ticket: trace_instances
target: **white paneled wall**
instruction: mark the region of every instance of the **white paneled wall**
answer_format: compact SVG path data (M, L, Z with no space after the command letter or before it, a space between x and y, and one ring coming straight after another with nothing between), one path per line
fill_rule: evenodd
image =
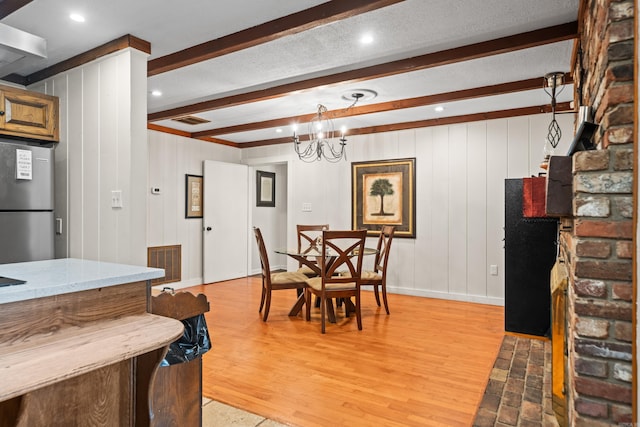
M302 163L289 154L289 198L288 223L291 230L296 223L330 223L332 228L351 228L351 177L350 162L410 157L416 157L416 239L395 238L390 261L388 285L392 292L503 305L504 293L504 182L505 178L526 177L539 174L544 139L551 116L545 114L530 116L352 137L348 141L348 162L333 164L323 162L312 164ZM282 159L282 146L242 150L243 160L248 163L259 157L263 161L272 155L274 159ZM564 134L556 153L565 155L573 135L573 114L556 117ZM312 212L301 212L302 203L312 203ZM288 245L295 245L295 233L288 230ZM490 265L498 266L498 275L490 275ZM296 268L290 259L288 268ZM376 244L372 238L368 245Z
M148 237L148 246L182 245L182 281L171 285L177 288L202 283L202 237L203 221L198 218L185 218L185 174L203 175L203 160L214 160L233 163L240 163L240 150L226 146L149 130L148 135L149 146L148 157L149 169L147 190L144 195L148 200L147 231ZM160 188L160 195L151 194L151 187ZM226 186L234 183L225 183Z
M185 219L185 174L202 175L202 160L213 160L272 168L284 179L278 180L277 201L282 209L265 212L257 210L252 211L252 222L275 228L270 237L277 244L295 245L295 223L329 223L333 229L351 228L351 162L416 157L416 239L394 239L390 261L388 285L391 292L496 304L502 304L504 297L504 179L538 175L544 139L551 116L547 114L351 137L348 142L348 161L334 164L324 162L308 164L296 159L289 144L241 150L146 129L146 54L129 48L34 85L30 89L58 96L60 100L61 140L56 149L56 216L63 219L64 233L56 238L56 255L145 265L147 246L182 244L182 287L202 282L202 219ZM557 116L564 135L556 153L565 154L573 136L573 114ZM124 209L110 207L112 190L122 190ZM161 188L161 195L151 195L151 186ZM302 203L311 204L311 211L302 212ZM297 267L294 261L286 258L289 270ZM497 266L498 275L490 275L491 265Z
M146 265L146 222L147 200L145 196L147 177L146 106L146 63L148 55L134 49L125 49L41 82L28 88L60 97L60 142L56 145L55 190L55 216L63 219L63 234L56 237L56 257L72 257L140 265ZM122 192L123 208L112 208L111 197L114 189Z
M287 229L287 164L268 164L266 165L255 165L250 170L250 178L249 182L250 192L251 220L252 226L260 228L268 254L271 270L286 268L287 260L287 255L276 254L274 249L287 247L286 235ZM256 206L256 170L276 173L275 207ZM261 273L261 267L257 244L252 230L249 244L251 249L250 274L257 274Z
M416 239L395 238L390 261L388 286L391 292L502 305L504 297L504 179L537 175L550 114L530 116L352 137L348 142L348 161L334 164L323 162L307 164L294 157L289 144L240 150L149 130L149 186L161 187L162 194L158 196L149 194L148 246L183 244L183 286L201 283L202 259L202 220L184 218L184 174L201 174L204 159L250 164L255 169L274 171L278 174L276 201L279 209L252 209L252 223L261 226L275 246L295 246L295 223L329 223L333 229L351 228L351 162L411 157L416 157ZM565 155L573 135L573 115L560 115L558 119L564 135L557 152ZM255 205L254 182L249 195L251 206ZM257 254L251 259L251 271L257 270ZM297 268L296 263L287 257L286 262L289 269ZM311 204L311 212L302 212L302 203ZM490 275L490 265L498 266L498 275ZM281 263L271 251L270 258L275 266ZM368 245L375 245L375 239L370 239Z

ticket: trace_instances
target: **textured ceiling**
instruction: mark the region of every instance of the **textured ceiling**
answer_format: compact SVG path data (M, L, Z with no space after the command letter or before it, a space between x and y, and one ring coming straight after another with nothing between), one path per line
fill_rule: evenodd
M325 19L291 29L253 46L148 77L148 90L162 90L162 97L148 96L148 111L156 117L151 123L190 133L207 131L258 122L289 118L312 113L320 102L331 110L345 110L352 103L341 95L364 89L375 91L379 96L356 105L363 106L498 85L539 78L539 87L506 94L484 93L482 97L449 101L444 97L438 100L445 110L437 114L431 104L358 115L346 114L335 123L353 129L549 104L549 97L542 91L543 75L551 71L570 72L573 43L571 38L529 46L518 39L519 34L571 23L577 20L578 0L486 0L480 1L404 0L360 14L345 13L339 20ZM11 72L26 76L127 34L151 42L151 60L235 33L250 34L251 28L317 6L330 10L337 4L359 6L376 2L338 0L331 2L304 0L289 1L275 0L193 0L181 3L158 0L91 2L34 0L2 19L2 23L45 38L48 45L48 59L25 58L12 66ZM390 75L362 74L345 82L338 77L318 88L313 84L326 76L348 76L351 71L440 52L454 56L466 46L493 41L510 36L519 48L498 50L482 57L448 60L445 65L412 67L410 62ZM278 123L261 128L221 133L211 132L209 136L235 143L266 142L290 133ZM247 93L256 93L255 101L209 111L189 107L198 102L225 99ZM169 120L174 110L207 119L210 123L193 126ZM261 99L261 92L276 87L284 88L269 99ZM86 23L73 22L67 17L72 11L85 15ZM560 102L571 101L572 91L570 85L559 97ZM360 39L365 32L373 37L372 44L362 45Z

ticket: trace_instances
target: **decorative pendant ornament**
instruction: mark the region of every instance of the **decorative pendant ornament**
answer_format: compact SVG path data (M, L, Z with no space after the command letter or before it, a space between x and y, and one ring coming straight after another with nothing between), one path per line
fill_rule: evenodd
M548 131L543 148L543 160L539 167L546 170L548 167L549 159L554 153L555 149L561 140L562 134L561 128L555 118L556 98L564 89L564 72L552 72L545 75L544 80L543 89L551 98L552 119L548 127Z

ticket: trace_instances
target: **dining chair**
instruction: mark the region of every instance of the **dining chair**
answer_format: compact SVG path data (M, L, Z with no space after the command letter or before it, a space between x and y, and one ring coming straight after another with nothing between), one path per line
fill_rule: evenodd
M380 301L378 287L381 286L383 301L387 315L390 314L388 306L386 287L387 271L388 261L391 245L395 230L395 226L386 225L381 228L377 246L377 251L374 262L374 268L372 271L366 270L362 271L361 278L361 286L373 286L376 301L378 306L380 306Z
M271 273L269 261L263 237L259 228L255 227L253 228L259 251L262 273L262 291L259 312L264 308L263 321L267 322L271 301L271 295L273 290L291 289L295 289L301 292L307 287L306 282L307 278L304 274L296 272L279 272Z
M355 297L354 309L356 316L358 329L362 330L360 287L364 246L367 230L337 230L333 231L325 230L322 234L322 241L321 256L319 260L321 275L308 279L305 291L306 320L310 322L310 311L312 294L320 298L321 322L321 331L324 335L326 329L327 310L333 310L332 299L342 298L346 300ZM345 304L345 317L350 314L350 304ZM336 273L343 270L349 272L349 276L343 276Z
M317 245L318 237L321 237L323 230L329 230L329 224L319 224L315 225L297 224L296 227L297 234L298 252L301 252L305 249ZM319 275L308 266L300 262L297 272L303 273L308 277L315 277ZM311 261L315 263L315 259Z

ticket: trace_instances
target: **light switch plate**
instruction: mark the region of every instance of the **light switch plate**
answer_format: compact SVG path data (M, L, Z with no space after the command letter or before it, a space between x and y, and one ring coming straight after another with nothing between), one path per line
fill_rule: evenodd
M305 212L311 212L312 210L311 203L303 203L302 206L302 211Z
M122 191L120 190L113 190L112 193L112 203L111 201L112 208L121 208L123 207L122 198Z

